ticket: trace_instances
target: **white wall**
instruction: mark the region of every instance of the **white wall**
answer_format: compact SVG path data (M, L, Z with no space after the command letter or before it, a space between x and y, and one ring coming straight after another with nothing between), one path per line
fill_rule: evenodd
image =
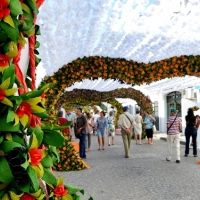
M26 75L29 63L29 45L27 37L26 39L26 43L24 48L22 49L21 54L20 60L19 62L19 66L24 76Z

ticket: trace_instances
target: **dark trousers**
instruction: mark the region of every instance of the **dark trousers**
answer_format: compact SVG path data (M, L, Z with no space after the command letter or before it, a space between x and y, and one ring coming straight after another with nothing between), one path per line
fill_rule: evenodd
M189 154L189 150L190 136L192 136L193 148L193 155L197 155L197 148L196 143L197 135L197 131L196 127L186 127L185 130L186 143L185 150L185 154Z
M80 138L79 147L79 153L81 158L86 158L85 149L85 144L86 134L82 134Z

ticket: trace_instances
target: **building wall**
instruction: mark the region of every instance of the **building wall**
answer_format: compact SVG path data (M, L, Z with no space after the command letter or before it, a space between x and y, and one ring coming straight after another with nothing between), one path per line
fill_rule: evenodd
M167 119L167 99L166 97L168 93L166 94L159 93L161 94L149 96L151 97L152 102L157 101L158 101L159 111L159 129L158 131L162 133L166 133L167 129L166 125ZM184 91L185 90L182 90L178 91L182 93L181 105L182 113L181 117L182 119L182 127L183 125L182 133L180 134L184 135L185 133L186 122L185 121L185 117L187 114L187 112L188 108L196 106L200 107L200 90L194 90L195 93L196 91L197 97L198 98L191 100L193 99L189 99L185 98ZM198 131L197 140L198 144L198 148L200 148L200 128ZM200 110L194 112L195 115L200 115Z

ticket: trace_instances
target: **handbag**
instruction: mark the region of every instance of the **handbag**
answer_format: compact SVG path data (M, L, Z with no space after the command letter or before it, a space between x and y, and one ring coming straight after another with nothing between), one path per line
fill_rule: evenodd
M79 134L77 131L77 130L75 130L75 137L79 139L80 139L82 135L81 131Z
M154 133L155 132L158 130L156 130L156 126L154 124L152 128Z

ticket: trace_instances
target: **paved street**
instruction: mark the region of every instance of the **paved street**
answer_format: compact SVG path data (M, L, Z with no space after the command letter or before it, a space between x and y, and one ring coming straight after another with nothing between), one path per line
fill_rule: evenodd
M87 158L85 161L92 167L89 169L76 172L56 172L56 175L64 177L65 183L84 188L86 194L83 198L84 200L88 197L87 193L90 193L95 200L173 200L195 200L200 199L200 165L196 165L196 161L200 159L192 157L192 150L190 150L190 156L186 158L184 156L184 146L181 144L181 163L177 164L175 161L175 156L172 156L172 162L165 161L167 144L157 136L154 141L154 145L147 145L144 140L142 145L136 145L134 140L132 141L131 152L131 159L124 158L124 150L121 136L116 136L115 146L106 146L105 150L98 151L97 140L96 136L92 136L92 144L91 151L87 153Z

